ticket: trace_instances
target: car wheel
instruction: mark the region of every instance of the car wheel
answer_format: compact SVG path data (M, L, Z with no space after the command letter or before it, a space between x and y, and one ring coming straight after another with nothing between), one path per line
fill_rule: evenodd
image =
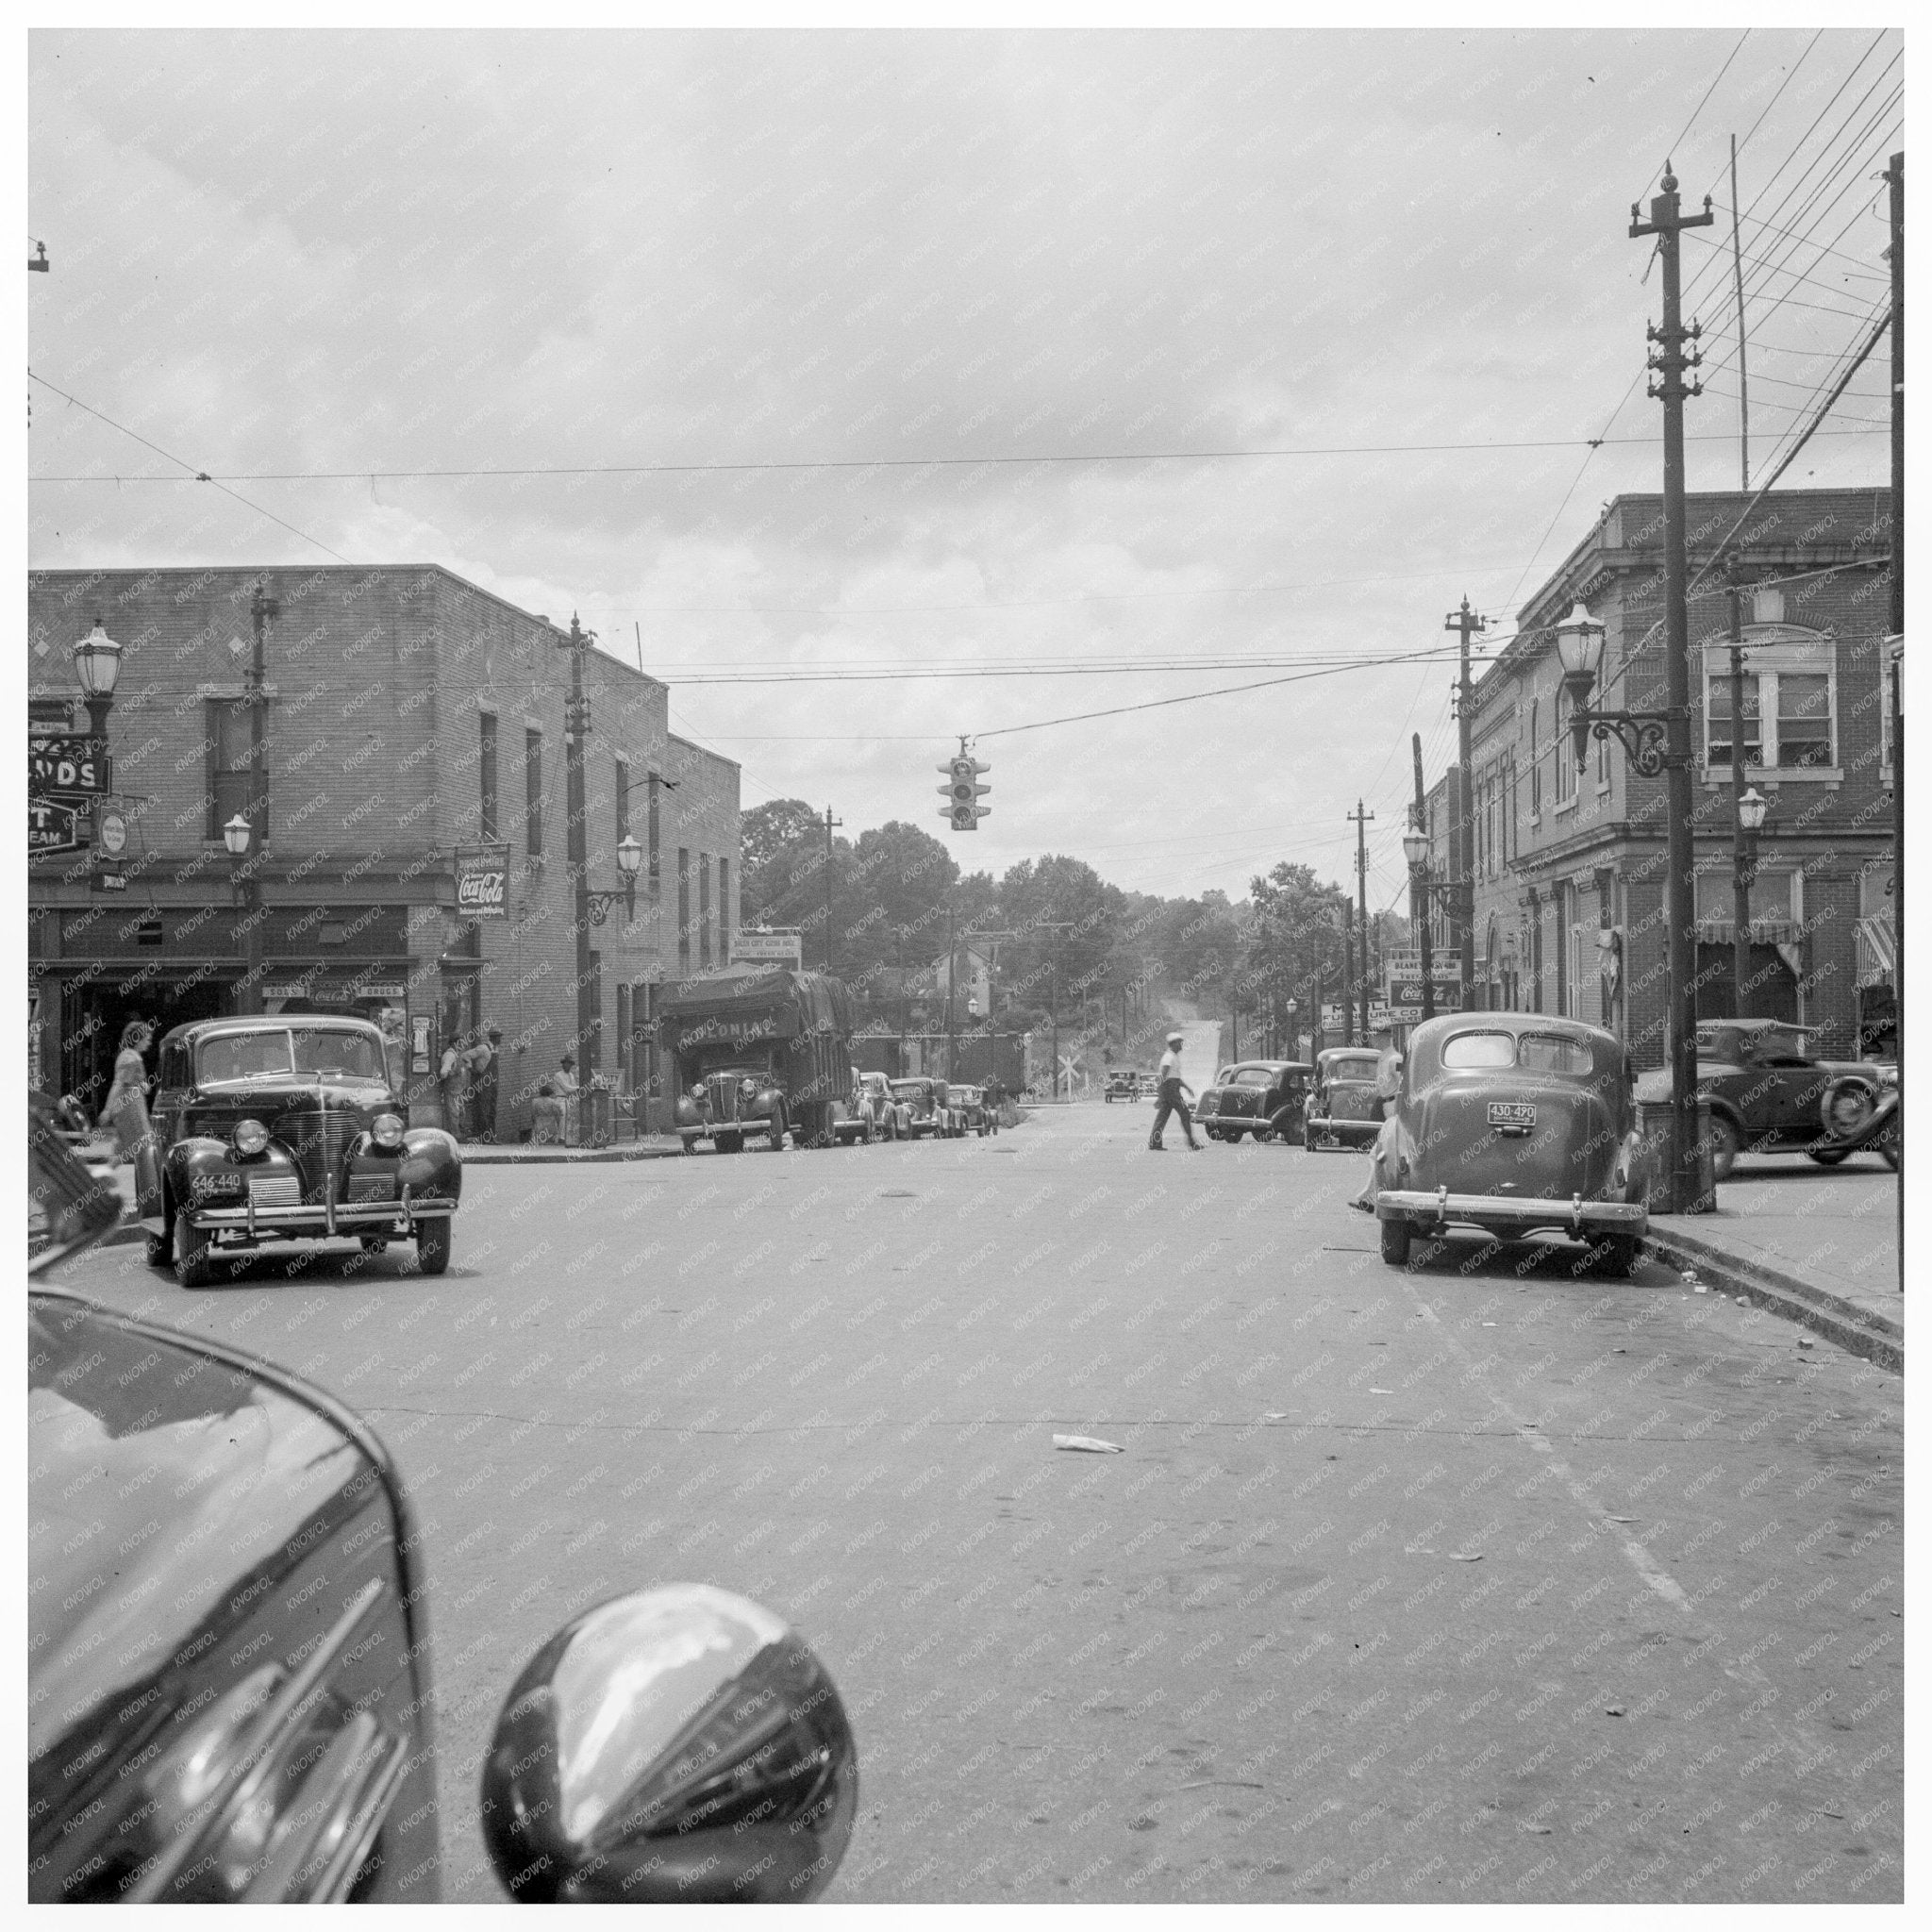
M1411 1229L1408 1222L1398 1219L1387 1219L1379 1221L1380 1251L1382 1259L1391 1266L1405 1267L1408 1260L1411 1240Z
M779 1107L773 1115L771 1127L767 1137L768 1151L784 1151L786 1119L783 1108Z
M867 1116L864 1121L859 1138L862 1144L872 1145L875 1138L875 1129L874 1124L871 1117Z
M212 1235L209 1230L194 1228L185 1218L177 1218L175 1226L175 1248L174 1266L178 1285L186 1290L206 1287L213 1279Z
M1900 1165L1900 1127L1898 1115L1894 1113L1876 1141L1876 1150L1891 1170L1897 1172Z
M417 1222L416 1241L418 1271L425 1275L441 1275L447 1270L451 1253L452 1217L442 1216Z
M1315 1151L1316 1144L1313 1127L1306 1124L1303 1131L1303 1142L1305 1151L1310 1153Z
M1607 1237L1596 1248L1594 1261L1597 1272L1606 1277L1617 1279L1627 1279L1634 1270L1640 1257L1641 1244L1638 1236L1625 1234Z
M1252 1129L1252 1137L1257 1144L1266 1143L1274 1138L1274 1132L1272 1124L1266 1121L1259 1121Z
M1712 1173L1714 1181L1724 1181L1732 1171L1740 1150L1740 1140L1737 1128L1727 1116L1714 1113L1711 1118L1710 1132Z
M1825 1133L1837 1138L1848 1138L1863 1127L1876 1108L1878 1094L1871 1081L1858 1074L1845 1074L1832 1081L1822 1096L1820 1107L1821 1124Z
M158 1234L146 1234L144 1241L144 1257L146 1264L152 1268L167 1268L172 1265L175 1241L174 1217L164 1197L162 1205L162 1231Z

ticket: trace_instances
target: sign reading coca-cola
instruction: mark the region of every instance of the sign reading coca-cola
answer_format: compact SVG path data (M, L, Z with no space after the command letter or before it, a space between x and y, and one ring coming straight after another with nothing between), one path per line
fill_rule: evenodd
M465 919L508 918L508 844L505 842L457 848L455 856L458 915Z

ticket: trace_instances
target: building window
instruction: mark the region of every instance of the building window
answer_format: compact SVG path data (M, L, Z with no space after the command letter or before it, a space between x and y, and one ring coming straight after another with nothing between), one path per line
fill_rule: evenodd
M1574 801L1576 794L1578 774L1573 753L1568 741L1566 713L1568 707L1565 695L1559 691L1555 701L1554 710L1552 752L1555 768L1555 800L1557 807Z
M731 907L729 885L729 860L722 856L718 861L719 928L719 951L721 963L730 963Z
M711 884L709 856L700 852L698 858L699 917L699 958L701 967L708 968L711 965L710 888Z
M1836 769L1836 653L1830 639L1801 642L1754 643L1747 638L1742 726L1746 766L1771 772L1827 771ZM1706 763L1715 776L1729 766L1731 753L1730 677L1728 646L1714 642L1705 653Z
M615 1014L618 1058L618 1074L621 1085L626 1088L632 1087L631 1047L633 1035L631 1006L632 990L629 983L620 981L615 990Z
M498 836L499 815L498 771L498 722L494 713L480 713L479 771L479 831L481 839L493 841Z
M207 814L204 836L212 841L224 839L224 826L238 813L251 824L253 840L258 845L268 836L268 791L266 769L258 816L251 818L248 810L250 739L249 708L243 699L218 699L206 703Z
M1541 806L1541 776L1539 758L1540 699L1532 701L1529 727L1529 760L1531 771L1530 802L1530 815L1533 822L1539 816Z
M1595 741L1596 753L1595 763L1595 782L1599 791L1607 790L1610 784L1610 757L1613 741L1609 737Z
M630 836L631 825L629 794L630 783L630 770L628 760L620 756L614 761L613 789L615 814L615 839L618 845Z
M529 857L541 857L542 852L542 735L540 729L525 728L525 788L526 852Z
M690 877L690 854L688 848L677 848L677 949L680 976L688 976L691 969Z

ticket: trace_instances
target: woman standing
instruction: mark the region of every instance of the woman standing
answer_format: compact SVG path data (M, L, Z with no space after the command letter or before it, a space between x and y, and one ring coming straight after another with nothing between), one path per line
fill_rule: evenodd
M149 1132L145 1100L147 1075L142 1057L152 1039L151 1029L138 1020L124 1026L113 1074L113 1080L98 1123L104 1128L112 1128L117 1138L117 1161L131 1160L137 1143Z

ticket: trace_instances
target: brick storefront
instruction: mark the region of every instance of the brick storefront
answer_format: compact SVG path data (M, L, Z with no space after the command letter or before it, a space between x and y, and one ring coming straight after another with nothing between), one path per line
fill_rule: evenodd
M1662 1065L1668 984L1664 897L1664 780L1637 774L1614 741L1591 742L1587 769L1577 774L1559 698L1554 629L1579 598L1607 627L1603 679L1592 708L1660 711L1664 695L1661 498L1621 496L1522 611L1518 633L1475 686L1471 752L1477 998L1607 1024L1629 1041L1639 1067ZM1880 957L1889 958L1892 767L1883 655L1890 538L1889 494L1881 489L1773 491L1751 513L1738 544L1747 675L1747 780L1771 801L1752 902L1753 1010L1815 1026L1821 1052L1853 1052L1862 1014L1870 1025ZM1729 597L1716 571L1690 597L1700 1011L1728 1014L1732 996L1732 805L1727 744ZM1691 582L1751 502L1728 492L1688 499Z
M620 904L592 934L597 1018L578 1041L574 885L566 858L565 631L432 565L269 573L281 610L266 636L266 840L260 874L264 1003L379 1014L404 1039L414 1114L437 1117L436 1060L448 1035L492 1024L504 1032L499 1130L516 1132L528 1092L568 1047L627 1091L649 1085L652 987L724 956L737 911L739 768L667 732L665 686L593 648L583 666L591 721L585 757L586 879L592 888L617 887L616 846L627 828L646 850L632 920ZM70 650L97 619L125 649L109 727L118 805L131 825L125 892L103 894L88 854L29 862L29 951L43 1081L100 1101L123 1020L137 1015L163 1023L235 1008L245 953L220 826L246 799L249 605L260 570L43 572L29 575L29 697L35 724L54 729L75 691ZM455 851L492 837L508 846L506 916L470 920L457 916Z

